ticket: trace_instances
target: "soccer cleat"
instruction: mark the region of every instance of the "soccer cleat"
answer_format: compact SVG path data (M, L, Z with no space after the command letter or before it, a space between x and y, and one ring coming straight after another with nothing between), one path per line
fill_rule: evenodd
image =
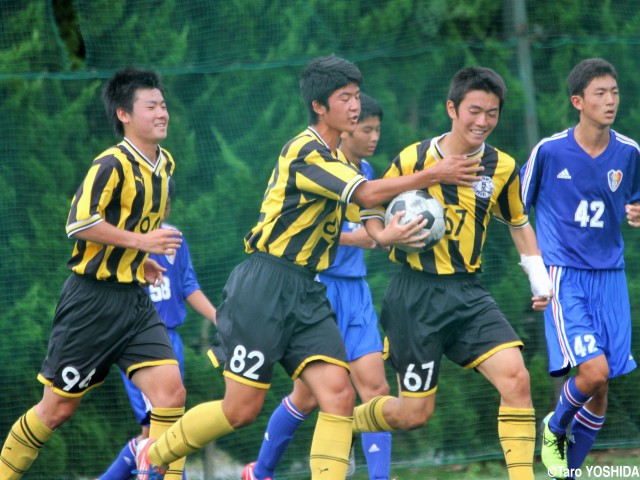
M256 462L252 462L244 466L242 471L242 475L241 479L244 480L258 480L254 473ZM273 479L269 477L261 480L273 480Z
M136 470L132 471L132 473L137 475L136 480L163 480L166 472L167 468L162 466L156 466L151 463L148 457L148 451L150 446L156 441L148 438L140 441L136 448Z
M254 470L256 462L252 462L248 464L243 468L242 473L241 480L256 480L256 478L254 474Z
M548 423L554 412L550 412L543 420L542 444L541 451L541 459L548 471L562 472L567 470L566 445L566 435L560 435L556 434L549 429Z

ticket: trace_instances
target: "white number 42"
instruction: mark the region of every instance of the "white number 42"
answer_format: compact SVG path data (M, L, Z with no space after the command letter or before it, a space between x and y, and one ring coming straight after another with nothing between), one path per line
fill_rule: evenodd
M583 357L596 351L596 340L594 336L590 334L586 334L581 337L579 336L575 337L574 342L574 351L577 356Z
M604 202L599 200L589 202L586 200L582 200L579 204L574 215L574 221L578 222L581 227L588 227L603 228L605 223L601 219L602 215L604 214L605 206ZM591 211L592 215L589 215Z

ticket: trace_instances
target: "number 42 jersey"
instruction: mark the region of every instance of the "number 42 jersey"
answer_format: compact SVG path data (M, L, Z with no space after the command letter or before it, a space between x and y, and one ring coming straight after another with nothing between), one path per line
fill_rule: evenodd
M527 211L534 207L537 239L545 264L549 266L563 266L584 269L624 269L624 244L621 231L621 224L626 217L625 204L640 202L640 150L638 144L631 139L611 130L609 144L601 154L593 158L575 141L573 127L539 141L521 172L523 202Z

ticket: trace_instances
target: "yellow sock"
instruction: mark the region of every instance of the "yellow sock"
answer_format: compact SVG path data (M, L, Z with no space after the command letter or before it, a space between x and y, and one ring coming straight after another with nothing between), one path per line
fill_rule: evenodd
M310 460L312 479L333 480L345 479L349 462L349 455L352 439L352 417L346 417L319 412L311 447Z
M390 432L394 430L387 422L383 415L382 409L384 404L395 397L389 396L378 396L366 403L358 406L354 410L353 433L363 433L386 431Z
M54 432L45 425L35 413L35 407L33 407L17 420L13 426L7 437L0 455L0 477L4 480L16 480L21 478L28 470L38 455L40 448L50 439Z
M500 407L498 418L498 431L500 440L503 450L510 480L534 480L533 465L533 460L535 444L535 409Z
M158 465L167 465L200 449L210 442L234 431L222 411L222 400L198 404L185 413L183 417L170 427L149 450L149 457L152 463Z
M185 411L184 406L179 408L153 408L151 412L150 423L149 438L158 439L164 433L177 421L184 415ZM183 457L178 459L170 464L165 475L165 480L182 480L186 458Z

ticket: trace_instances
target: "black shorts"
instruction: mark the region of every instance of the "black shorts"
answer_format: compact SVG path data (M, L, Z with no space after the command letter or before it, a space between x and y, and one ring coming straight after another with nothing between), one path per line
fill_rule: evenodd
M116 364L130 376L139 368L153 365L178 364L164 324L145 290L139 284L124 284L92 280L73 273L65 282L55 313L46 357L38 378L44 384L52 387L55 392L70 397L83 395L87 390L102 383L108 374L112 365Z
M326 288L322 282L314 280L314 272L277 257L257 251L235 268L225 285L222 302L217 310L217 339L208 354L215 366L225 363L224 375L242 383L259 388L269 388L274 364L278 361L293 379L297 378L304 367L312 361L321 360L348 368L346 352L333 310L326 296Z
M523 344L491 296L473 274L436 275L415 271L406 267L393 277L385 293L381 314L381 323L389 342L391 363L400 376L401 391L404 396L428 396L436 391L440 365L443 354L452 361L466 369L475 368L487 358L503 349Z

